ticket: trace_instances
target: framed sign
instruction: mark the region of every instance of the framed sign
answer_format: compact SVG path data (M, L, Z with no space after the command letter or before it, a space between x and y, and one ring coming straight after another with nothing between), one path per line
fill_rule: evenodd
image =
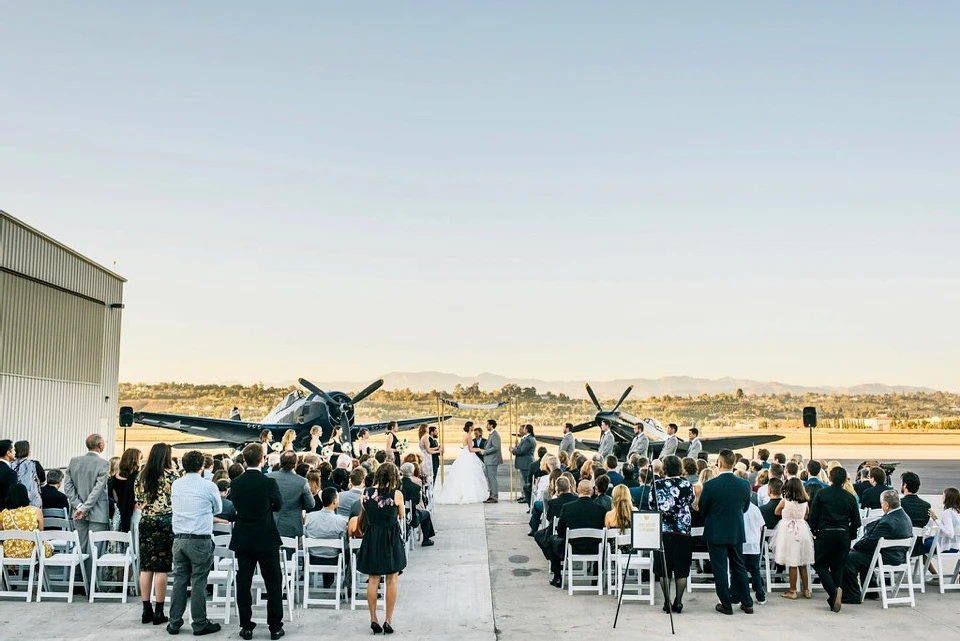
M657 512L633 512L631 520L631 543L633 548L639 550L660 550L661 523L661 515Z

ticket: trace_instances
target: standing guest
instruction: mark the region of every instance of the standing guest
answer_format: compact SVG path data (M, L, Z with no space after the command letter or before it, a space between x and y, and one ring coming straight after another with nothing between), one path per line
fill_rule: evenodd
M861 522L860 515L855 496L843 489L848 479L846 470L841 467L834 467L829 473L831 485L819 491L811 504L809 519L810 530L815 537L815 555L814 568L828 597L828 604L833 612L840 612L842 600L842 584L843 574L850 548L850 542L856 539Z
M411 517L410 528L420 527L422 536L422 547L434 546L433 538L435 533L430 513L423 508L423 485L421 481L415 474L415 464L407 462L402 464L400 469L402 478L401 489L405 503L411 504Z
M714 609L725 615L733 615L728 569L732 581L733 595L739 598L741 610L748 614L753 614L753 600L750 594L747 574L741 550L745 539L743 516L750 504L750 487L748 482L736 477L732 472L735 461L734 453L728 449L720 450L718 461L720 473L716 478L704 484L699 501L699 508L704 518L705 528L704 538L707 544L711 563L714 572L717 595L720 601Z
M281 452L290 452L294 451L294 442L296 438L296 431L292 429L287 429L284 434L281 440Z
M530 503L531 490L530 481L530 470L533 460L534 453L536 449L536 443L533 426L528 424L524 426L520 440L515 447L511 449L514 459L514 466L519 472L522 484L521 489L521 496L517 501L521 503Z
M372 631L376 634L384 632L390 635L393 631L392 622L398 590L398 575L405 569L407 561L399 522L405 518L404 499L400 490L401 484L397 467L390 463L384 463L377 471L373 487L365 490L361 502L364 535L357 556L357 569L368 576L367 599ZM376 610L381 579L385 582L386 611L383 626L379 624Z
M238 463L232 463L228 469L228 478L231 482L245 472L245 465Z
M428 433L428 426L425 424L420 424L418 431L418 445L422 461L421 469L428 479L428 483L432 483L434 477L433 466L433 458L431 455L431 449L429 441L430 437Z
M761 570L761 551L763 543L764 517L760 510L755 504L751 503L744 515L745 540L743 547L744 561L755 593L756 601L759 605L766 605L766 596L764 582Z
M692 508L695 498L693 487L682 475L683 471L681 459L676 456L662 458L665 478L653 481L653 492L650 497L650 508L661 513L661 522L663 554L654 553L654 574L660 584L664 597L663 612L681 613L683 608L682 598L687 585L692 557L691 527L692 523ZM668 596L670 592L669 580L672 575L675 583L672 605Z
M272 431L268 429L263 429L259 435L259 442L263 452L264 460L269 456L271 449L271 444L273 440L273 435Z
M653 485L655 478L654 474L650 468L644 468L640 473L640 484L636 487L630 488L631 497L635 506L640 511L652 511L651 495L653 491Z
M783 473L784 471L782 465L773 462L767 470L770 479L776 479L781 482L781 487L782 489ZM768 486L762 486L757 489L757 494L758 506L762 507L771 500L771 498L768 493Z
M880 498L881 494L892 489L887 483L887 476L885 471L880 467L875 467L870 469L870 486L863 490L861 497L861 508L882 509Z
M609 422L605 420L600 422L601 436L597 451L601 461L604 460L607 456L612 455L614 451L615 441Z
M355 451L358 456L371 455L373 450L369 443L369 430L366 428L361 428L358 433L358 438L355 444Z
M290 450L286 450L281 454L280 463L280 470L266 475L275 480L279 488L283 501L281 508L274 515L280 537L298 538L303 535L303 511L312 509L315 505L315 498L311 492L306 479L294 473L297 460L297 454Z
M781 495L783 483L780 479L774 477L769 480L766 485L768 501L760 506L759 508L764 520L766 529L772 532L777 526L781 520L781 516L777 512L781 499Z
M443 449L438 439L438 429L436 425L431 425L428 430L427 454L429 454L431 461L432 478L431 480L432 484L436 485L436 478L440 470L441 464L441 458L443 453Z
M171 495L173 482L177 479L171 456L171 445L164 443L157 443L152 446L143 470L137 479L135 490L135 501L140 506L141 516L139 524L140 575L140 588L143 606L142 623L158 625L169 622L163 611L167 584L167 576L172 567L173 539ZM150 605L151 585L155 594L155 604Z
M25 440L14 443L15 459L10 467L17 473L18 481L26 487L31 506L42 508L42 499L40 489L46 479L44 470L38 461L30 459L30 443Z
M194 637L219 632L222 626L207 619L206 602L206 592L208 576L212 566L214 547L212 539L214 516L222 512L222 503L219 490L213 482L202 477L201 472L207 458L201 452L194 450L186 453L182 459L184 476L173 482L171 496L173 515L172 523L174 536L173 552L174 566L170 621L165 628L169 634L178 634L183 624L183 615L186 609L187 587L189 582L191 595L191 625Z
M387 432L385 442L385 450L388 460L392 461L396 468L399 468L400 462L400 453L398 447L398 442L399 440L396 431L398 426L396 421L390 421L385 428Z
M678 438L676 435L679 428L675 423L669 423L666 429L668 437L665 439L658 458L662 460L668 456L676 455L679 444Z
M802 595L807 599L813 598L807 568L814 560L814 548L812 535L806 519L809 506L809 499L799 478L791 478L784 486L782 499L776 510L782 519L777 527L773 544L776 563L789 568L790 590L780 595L784 598L795 600L798 598L797 581L798 571L803 585Z
M854 545L847 558L842 579L842 604L858 604L862 602L861 587L880 539L900 539L913 538L912 524L901 506L899 496L895 491L889 490L882 493L880 499L884 515L878 520L866 526L863 535ZM885 564L898 565L905 563L910 548L888 548L881 551L881 555Z
M310 438L307 451L312 454L320 454L321 450L321 439L322 433L320 427L315 425L310 428Z
M113 479L112 487L113 499L116 503L119 519L118 531L123 532L131 532L133 516L136 505L135 488L140 469L142 455L140 450L135 448L128 448L120 458L117 475Z
M337 513L348 519L354 516L358 516L360 509L360 501L365 484L367 474L365 469L361 466L351 472L349 479L349 489L345 491L339 492L338 499Z
M12 469L11 465L15 458L15 450L12 440L4 439L0 441L0 507L5 505L7 494L11 488L19 482L16 472Z
M639 422L634 425L634 436L628 451L628 456L635 454L643 458L649 457L649 439L644 433L644 422Z
M699 435L699 430L697 427L693 427L688 431L689 443L686 456L692 459L696 460L702 451L702 444Z
M9 489L5 505L0 513L0 530L17 530L34 532L43 531L43 517L41 509L30 504L26 487L18 482ZM29 558L33 552L36 544L32 541L20 540L10 540L2 542L3 555L10 558ZM46 558L52 556L53 551L51 546L44 542L44 553ZM7 572L5 566L0 571Z
M252 621L252 582L255 568L259 567L267 596L267 620L271 639L276 640L283 636L282 572L280 562L280 548L282 543L273 514L281 509L283 501L277 481L261 473L263 461L263 448L258 444L251 444L244 447L243 454L247 470L232 482L231 495L237 515L229 547L235 552L237 563L237 605L241 628L240 637L248 641L252 638L256 624Z
M98 434L90 434L85 441L88 454L72 458L67 467L64 485L64 492L67 496L73 511L74 529L78 532L80 549L85 553L89 548L89 533L107 531L109 527L109 503L107 493L109 462L102 458L101 454L105 447L104 439ZM84 562L87 576L91 576L91 561L88 557Z
M332 488L326 488L321 493L320 497L322 508L307 515L304 527L304 535L309 538L320 539L336 539L341 541L341 549L337 550L327 547L311 548L304 551L310 555L310 564L323 565L336 565L339 556L344 553L342 544L346 539L348 519L338 513L338 493ZM332 574L323 574L323 588L330 588L334 583L336 577Z
M109 465L107 489L109 508L109 519L111 529L116 529L118 525L116 521L116 506L114 490L114 485L116 477L119 471L120 456L109 457Z
M307 472L305 477L311 494L314 498L315 503L314 507L306 510L307 514L322 509L321 493L324 488L320 473L314 470L311 470Z
M41 487L42 509L60 509L69 510L69 501L64 493L60 491L64 476L63 472L58 469L52 469L46 473L47 483Z
M563 433L559 447L559 453L566 453L568 457L573 455L575 448L575 438L572 430L574 426L572 423L565 423L563 430Z

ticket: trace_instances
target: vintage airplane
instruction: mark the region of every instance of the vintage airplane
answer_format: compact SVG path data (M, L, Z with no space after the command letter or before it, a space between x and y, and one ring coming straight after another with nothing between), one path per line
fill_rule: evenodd
M336 427L340 429L345 441L354 441L360 429L366 429L372 433L384 431L388 422L355 425L355 405L375 392L384 384L383 380L377 380L352 397L342 392L326 392L301 377L298 382L311 393L305 394L300 389L291 391L268 415L258 422L241 421L238 411L234 410L230 419L208 418L156 412L135 411L130 407L120 407L121 425L134 423L178 431L210 439L202 442L176 445L180 448L187 447L205 448L240 447L248 443L257 441L261 430L271 430L275 441L279 442L287 429L294 429L297 435L293 445L299 450L309 446L311 428L318 425L321 430L321 443L328 443ZM406 419L396 421L400 430L426 423L437 423L437 416Z
M601 422L607 422L615 439L614 452L620 459L625 459L634 436L633 427L641 422L644 426L644 434L648 436L650 457L657 458L668 435L663 425L655 419L649 418L640 419L629 414L618 410L633 389L632 385L626 389L612 410L604 410L589 384L586 384L586 390L598 412L592 420L573 427L571 432L575 433L600 426ZM739 450L782 440L784 436L773 434L759 434L755 435L706 438L701 436L700 441L703 447L702 452L717 454L722 449ZM599 448L599 441L575 439L575 448L595 451ZM678 435L677 455L681 456L687 452L690 443ZM538 441L559 445L561 437L537 436Z

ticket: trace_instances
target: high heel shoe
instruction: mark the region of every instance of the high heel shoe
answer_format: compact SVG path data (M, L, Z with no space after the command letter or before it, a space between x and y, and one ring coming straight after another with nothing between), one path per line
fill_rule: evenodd
M395 631L394 630L389 622L385 621L383 625L383 630L385 634L391 634Z
M683 613L682 612L683 608L683 604L681 603L675 603L670 607L672 607L672 611L677 614Z
M377 621L372 621L370 626L373 634L381 634L384 630Z

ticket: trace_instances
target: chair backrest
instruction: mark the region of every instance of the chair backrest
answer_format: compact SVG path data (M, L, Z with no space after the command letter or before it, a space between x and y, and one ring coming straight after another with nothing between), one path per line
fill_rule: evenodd
M66 508L48 508L42 510L42 514L45 520L49 518L69 519L69 516Z
M28 530L0 530L0 542L5 541L16 541L21 540L30 542L35 544L37 540L36 535L36 531Z
M228 534L216 534L212 537L215 546L221 547L229 547L232 537L232 535Z
M337 550L339 552L343 551L343 539L323 539L304 537L302 539L302 548L307 554L304 556L309 557L309 553L314 549L319 548L325 548Z
M66 531L71 530L69 520L61 517L45 516L44 521L44 530L61 530Z
M213 533L227 534L228 535L232 533L233 526L232 523L213 523Z
M349 538L349 548L352 552L357 550L361 547L362 539L358 538Z
M604 543L606 538L606 529L588 528L580 528L576 529L571 529L567 531L567 547L574 541L580 539L594 539L598 540L598 549L602 549Z
M913 537L900 539L890 539L880 538L877 545L874 555L874 561L870 562L872 566L876 561L882 564L887 568L894 567L899 567L900 564L891 565L883 562L882 550L894 548L905 548L905 554L904 563L909 563L912 550L916 539Z
M105 542L119 543L127 545L132 545L132 538L130 532L104 531L100 532L89 532L89 541L91 545L99 543L107 543Z
M79 534L74 530L69 531L59 530L49 530L35 533L38 541L54 544L69 544L68 551L79 552Z

